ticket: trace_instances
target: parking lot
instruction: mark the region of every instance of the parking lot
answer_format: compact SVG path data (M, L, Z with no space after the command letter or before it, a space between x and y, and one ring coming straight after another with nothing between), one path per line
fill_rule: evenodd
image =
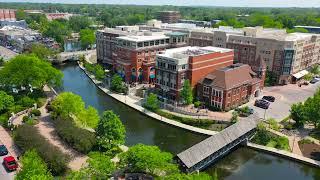
M269 96L273 96L276 98L275 102L271 103L270 104L269 109L265 110L261 108L257 107L254 106L254 101L256 100L251 100L247 105L252 108L253 108L257 115L261 118L273 118L279 121L280 121L289 116L290 112L290 108L292 104L305 101L308 97L312 96L315 92L320 86L320 82L318 82L318 83L300 87L296 84L291 84L283 86L267 87L264 88L263 93L262 95ZM258 99L262 98L262 96L258 98Z

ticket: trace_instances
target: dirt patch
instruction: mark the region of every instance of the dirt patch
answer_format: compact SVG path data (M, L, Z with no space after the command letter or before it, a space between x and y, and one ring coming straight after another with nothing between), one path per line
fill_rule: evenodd
M312 143L299 143L300 150L301 150L303 155L306 157L308 157L312 159L319 160L320 160L320 145L319 145Z

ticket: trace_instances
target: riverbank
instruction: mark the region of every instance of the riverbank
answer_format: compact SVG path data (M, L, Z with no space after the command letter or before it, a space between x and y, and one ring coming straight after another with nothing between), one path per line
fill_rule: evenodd
M246 145L246 146L255 150L261 151L278 156L283 157L287 159L290 159L297 162L303 163L307 165L310 165L317 168L320 168L320 161L315 160L302 156L288 152L289 151L280 150L273 148L256 144L248 142Z
M142 113L147 116L173 126L185 129L194 132L205 135L213 135L217 133L216 131L213 131L199 128L188 125L172 120L168 119L148 110L143 107L142 106L140 101L134 99L129 97L129 96L119 94L111 92L110 90L100 85L102 82L95 79L95 77L87 72L84 67L79 64L78 63L79 66L95 85L106 94L118 101Z

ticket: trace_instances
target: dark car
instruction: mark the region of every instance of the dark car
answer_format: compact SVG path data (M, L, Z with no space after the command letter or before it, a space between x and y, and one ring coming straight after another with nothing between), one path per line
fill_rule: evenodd
M313 78L310 82L312 84L314 84L318 82L319 80L317 78Z
M3 156L8 154L8 151L6 147L4 146L6 145L0 145L0 156Z
M254 106L259 107L263 109L268 109L270 104L268 101L261 99L257 100L256 100L254 104Z
M275 97L273 96L263 96L263 98L261 99L266 100L270 102L274 102L275 101Z

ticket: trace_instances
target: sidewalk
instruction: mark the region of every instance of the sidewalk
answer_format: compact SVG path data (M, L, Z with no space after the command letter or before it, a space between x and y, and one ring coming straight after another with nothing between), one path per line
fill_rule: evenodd
M213 131L199 128L188 125L169 119L168 119L148 110L141 106L141 101L136 100L131 98L128 96L123 95L111 92L110 90L106 88L99 85L98 84L102 83L102 82L95 79L94 75L90 75L90 74L86 72L85 68L83 67L79 64L79 66L98 88L108 95L121 102L136 110L141 112L146 115L150 117L158 120L171 125L182 128L187 130L206 135L212 135L218 133L215 131Z

